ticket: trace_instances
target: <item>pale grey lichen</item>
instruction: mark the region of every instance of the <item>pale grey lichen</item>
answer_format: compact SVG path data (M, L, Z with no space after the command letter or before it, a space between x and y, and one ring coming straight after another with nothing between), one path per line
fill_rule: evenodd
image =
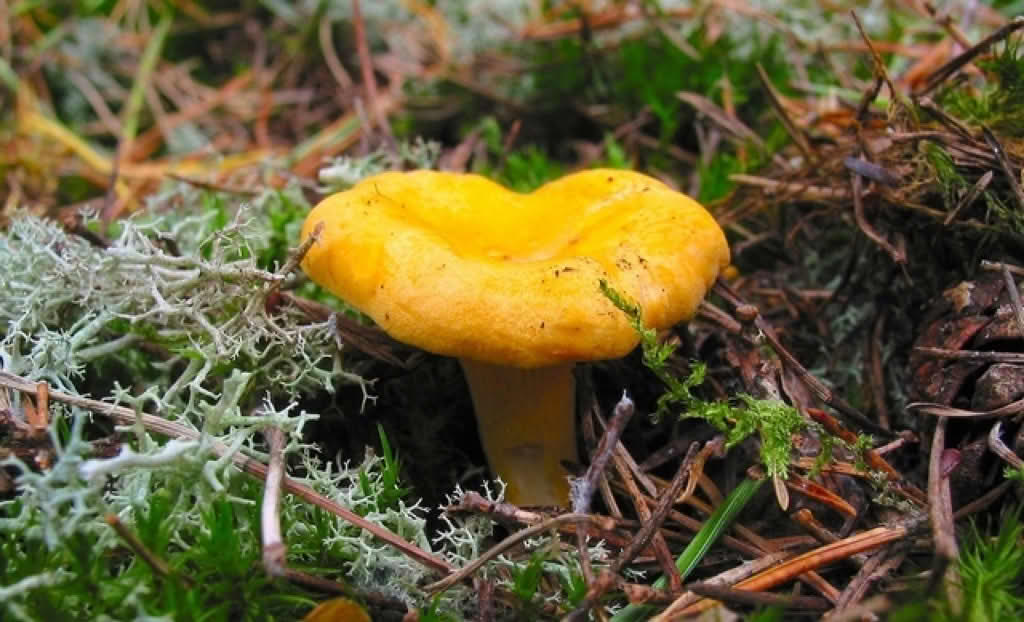
M408 503L402 499L389 501L381 498L386 486L383 482L385 466L382 458L370 451L359 465L322 463L307 456L305 471L311 474L304 481L330 500L393 532L407 541L427 551L432 551L427 535L426 511L418 501ZM348 560L347 577L354 585L387 594L411 605L419 604L423 596L416 586L429 573L422 565L369 533L335 521L321 541L321 546L336 551L338 555ZM313 515L317 510L308 506L291 506L285 518L291 527L286 539L302 536L314 520Z
M7 267L0 277L0 324L6 329L0 344L8 371L46 381L63 390L72 390L85 365L98 357L116 355L143 341L166 348L172 356L161 365L169 370L179 362L187 362L185 373L169 382L167 391L156 399L169 411L187 410L189 396L180 394L185 386L197 394L209 393L203 384L211 370L220 365L250 365L268 384L292 390L335 389L331 361L335 355L332 341L323 324L303 323L298 312L285 306L276 317L265 312L263 294L268 285L286 278L257 267L253 243L260 235L250 212L244 210L222 229L213 228L216 213L196 214L172 220L167 217L127 223L108 249L95 248L83 239L68 235L54 223L27 216L15 219L6 235L0 237L0 257ZM165 240L173 241L179 254Z
M0 239L0 362L4 370L73 394L81 394L87 370L116 362L118 371L108 400L141 412L152 412L174 421L197 440L161 440L139 424L121 429L131 439L114 458L95 458L83 431L92 414L55 403L50 406L50 437L56 453L51 467L38 471L12 456L3 462L17 473L18 496L0 504L0 531L44 542L51 551L63 546L74 534L89 534L102 552L118 545L117 537L102 517L111 513L130 525L158 497L186 489L188 494L170 494L167 526L173 540L185 547L203 527L202 515L217 498L252 504L229 485L238 473L230 461L239 452L263 460L261 430L272 425L286 431L288 452L306 454L310 448L302 441L302 427L316 416L296 408L302 393L337 391L339 378L365 385L367 381L354 374L338 375L342 357L327 324L309 322L299 311L283 305L269 313L264 301L267 289L289 277L257 265L270 240L266 209L276 207L280 197L265 196L225 217L225 210L181 208L145 213L123 223L108 248L99 248L50 221L25 214L16 216ZM68 579L53 569L0 588L19 593ZM7 396L11 415L24 421L20 396ZM17 597L0 604L0 611L21 615ZM189 190L168 194L180 200Z
M495 521L486 515L472 514L464 516L454 516L443 510L439 517L444 524L433 537L433 541L445 559L454 566L461 566L478 557L485 551L480 548L494 533ZM484 481L482 495L485 499L493 503L498 503L504 500L506 486L502 481L496 480L492 491L492 482ZM447 505L457 504L466 492L457 484L453 491L447 497Z
M0 533L18 533L23 537L42 540L51 550L61 545L66 538L79 531L96 531L101 528L96 521L102 501L102 484L91 484L82 478L79 469L91 447L81 434L87 417L80 413L72 417L69 440L63 444L58 442L56 432L51 425L50 434L57 452L55 463L47 470L35 471L14 456L0 462L0 466L13 466L19 473L17 483L19 488L18 513L0 519ZM14 505L12 501L0 502L0 507Z
M436 169L441 155L441 144L435 141L426 141L418 137L413 141L403 141L398 143L396 152L380 149L361 157L355 157L344 155L335 157L318 171L318 180L325 186L321 189L326 193L341 191L349 188L363 179L389 170L414 169Z

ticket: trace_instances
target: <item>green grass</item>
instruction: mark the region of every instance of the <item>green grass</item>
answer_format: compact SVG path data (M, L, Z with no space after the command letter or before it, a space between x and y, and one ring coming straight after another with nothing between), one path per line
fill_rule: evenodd
M1021 521L1021 508L1006 511L997 521L998 525L973 525L962 533L961 552L956 565L960 579L961 595L959 607L951 602L947 594L941 593L931 597L917 596L910 603L897 607L885 618L890 622L994 622L1024 619L1024 525Z
M7 586L39 573L56 572L56 585L33 590L7 603L13 619L55 620L60 619L135 619L140 616L166 616L175 621L203 620L210 621L298 619L315 604L315 596L284 581L271 579L262 571L256 531L258 505L245 505L223 499L197 514L199 521L184 541L173 539L167 516L174 509L168 495L188 493L184 491L153 495L145 507L140 507L130 527L143 544L171 567L171 575L163 576L123 546L107 547L105 533L76 532L53 549L42 540L30 537L0 539L0 572ZM259 496L260 489L252 482L241 482L231 487L236 498Z
M747 478L738 485L712 514L676 560L676 565L683 581L704 557L710 548L729 527L760 487L764 480ZM631 604L614 616L611 622L633 622L644 619L654 610L649 606ZM652 584L656 588L663 589L668 583L667 577L661 577Z

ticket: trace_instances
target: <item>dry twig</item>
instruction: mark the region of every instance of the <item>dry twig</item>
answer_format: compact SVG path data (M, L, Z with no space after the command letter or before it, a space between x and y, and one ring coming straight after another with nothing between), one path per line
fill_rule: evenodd
M1024 17L1019 16L992 33L984 39L952 59L933 73L922 88L913 95L919 97L931 92L955 73L971 62L978 56L986 51L993 45L1024 26Z
M604 474L606 468L618 443L622 432L635 412L635 406L632 400L624 393L614 409L612 419L602 435L600 443L594 452L592 461L583 477L574 480L572 487L572 507L574 513L589 513L593 495L600 477Z
M272 427L265 430L265 435L269 448L269 460L261 510L262 560L267 574L275 577L284 576L286 567L286 548L281 531L279 507L281 488L285 470L284 465L284 449L285 441L284 434L280 428Z

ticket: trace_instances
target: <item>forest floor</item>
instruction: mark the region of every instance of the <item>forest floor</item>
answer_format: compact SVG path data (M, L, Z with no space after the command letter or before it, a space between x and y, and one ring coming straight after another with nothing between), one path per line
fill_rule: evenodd
M217 3L193 1L0 2L0 324L0 616L4 619L353 620L712 619L987 620L1024 618L1024 532L1018 512L1024 478L1024 308L1018 288L1024 269L1024 62L1020 47L1021 3L857 2L418 0ZM580 463L566 466L594 500L569 509L504 504L479 443L470 399L458 362L401 344L302 274L299 229L311 206L377 172L422 169L478 173L522 193L576 171L599 167L641 171L705 204L729 238L731 262L690 322L643 336L642 346L625 358L577 366Z

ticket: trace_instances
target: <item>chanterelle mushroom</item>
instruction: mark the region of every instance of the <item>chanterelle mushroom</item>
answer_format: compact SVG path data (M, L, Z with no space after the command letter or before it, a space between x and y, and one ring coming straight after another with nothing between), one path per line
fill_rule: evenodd
M602 279L640 305L647 326L661 329L690 318L730 254L725 237L711 215L694 200L645 175L629 171L597 169L569 175L523 196L477 175L425 171L383 173L322 201L308 216L301 234L304 240L321 221L325 228L301 264L309 277L371 317L394 338L435 353L458 357L469 383L483 446L493 471L508 483L507 498L517 504L566 504L569 485L560 461L576 459L572 365L576 362L622 357L637 345L638 337L625 318L598 289Z

